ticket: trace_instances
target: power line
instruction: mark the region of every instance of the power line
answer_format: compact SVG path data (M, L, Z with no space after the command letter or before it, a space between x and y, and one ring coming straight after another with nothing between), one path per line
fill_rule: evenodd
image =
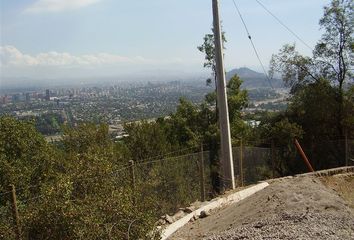
M308 48L312 51L313 49L301 38L293 31L284 23L274 14L267 8L266 8L264 4L263 4L258 0L254 0L266 11L280 24L285 28L294 36Z
M254 43L250 34L247 26L239 9L235 1L236 0L233 0L234 5L240 18L242 22L246 32L249 40L250 40L252 47L261 66L269 84L272 89L274 89L273 84L272 86L271 80L268 75L262 62L259 55Z

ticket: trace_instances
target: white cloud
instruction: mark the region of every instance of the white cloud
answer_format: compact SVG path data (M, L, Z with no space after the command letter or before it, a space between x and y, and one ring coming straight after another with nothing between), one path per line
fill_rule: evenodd
M69 67L92 66L108 65L127 64L150 64L156 62L153 60L146 59L140 56L129 58L131 57L127 57L106 53L101 53L86 55L82 55L76 56L69 53L59 53L54 51L45 53L40 53L36 55L28 55L23 53L13 46L0 46L0 66L43 66L65 66Z
M98 2L102 0L38 0L28 8L24 12L30 13L51 12L56 12L68 10L72 10L88 6Z
M2 79L14 77L39 78L64 78L102 76L135 76L140 77L148 75L153 77L152 72L158 76L168 76L177 71L173 76L182 75L187 72L193 72L201 68L202 59L197 59L189 58L184 60L179 58L157 59L150 59L140 56L131 57L121 56L116 54L106 53L85 54L75 55L70 53L53 51L34 54L30 54L22 52L14 46L0 46L0 86Z

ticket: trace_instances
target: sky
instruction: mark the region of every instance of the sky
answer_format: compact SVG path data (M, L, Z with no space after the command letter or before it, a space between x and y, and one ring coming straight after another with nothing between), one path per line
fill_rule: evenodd
M212 18L211 0L51 0L0 0L1 15L0 30L0 80L8 77L41 79L80 78L101 76L110 77L122 75L147 75L151 74L166 75L196 76L209 72L203 68L204 55L197 50L197 46L201 45L204 34L211 32ZM282 26L254 0L235 0L243 16L262 61L267 69L272 54L277 52L285 43L296 43L299 52L306 55L311 55L311 50L298 40ZM323 13L323 6L329 4L330 0L259 0L312 48L322 35L318 22ZM254 53L232 0L220 0L220 13L227 40L225 55L225 70L242 67L247 67L261 72L261 67Z

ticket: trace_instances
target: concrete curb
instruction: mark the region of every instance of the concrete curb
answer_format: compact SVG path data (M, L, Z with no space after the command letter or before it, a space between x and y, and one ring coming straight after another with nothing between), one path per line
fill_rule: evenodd
M161 240L165 240L169 238L172 234L189 222L194 216L199 216L202 211L206 211L207 212L214 209L222 207L227 206L240 201L269 186L268 182L263 182L256 185L240 191L229 195L217 198L211 201L206 203L198 209L180 219L166 227L166 228L162 230L161 236Z

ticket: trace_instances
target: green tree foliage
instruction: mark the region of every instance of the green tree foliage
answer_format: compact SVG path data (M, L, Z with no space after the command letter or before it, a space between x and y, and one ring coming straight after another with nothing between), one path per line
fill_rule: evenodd
M301 143L315 169L321 169L344 165L344 144L337 140L343 138L346 131L349 137L353 135L353 101L352 94L353 74L352 76L354 41L353 35L354 27L353 2L349 0L332 0L330 4L324 8L324 13L319 23L321 28L325 31L313 52L313 57L305 57L297 52L294 45L285 45L277 54L272 56L270 73L280 72L283 79L291 89L292 96L290 104L284 114L277 116L270 121L271 126L269 134L275 126L274 122L278 122L286 119L292 124L296 124L301 127L303 139ZM289 166L289 171L299 171L300 165L297 169L293 166ZM277 138L276 133L272 138Z
M138 161L175 156L191 152L199 151L202 144L205 150L209 150L209 169L211 173L213 189L217 192L219 188L219 163L218 159L219 139L220 139L215 111L215 107L211 106L208 102L196 105L185 99L181 98L178 106L176 112L165 118L161 118L154 122L149 122L143 121L126 125L125 130L129 136L123 139L131 154L133 160ZM229 110L231 126L235 139L245 137L248 133L248 127L241 118L241 109L247 106L247 92L239 89L242 82L236 75L229 82L227 87L229 102ZM174 154L166 156L168 152L175 152ZM152 172L146 172L147 175Z
M212 70L212 74L214 79L215 87L218 85L216 83L217 79L217 75L215 57L215 44L214 35L213 33L211 34L206 34L203 39L203 44L197 47L197 49L201 52L205 54L205 61L203 66ZM225 32L222 32L222 37L223 47L225 50L225 44L227 41L225 36ZM206 85L211 85L212 80L211 79L207 79L206 83L208 84ZM214 32L213 28L211 32Z
M274 115L270 119L263 121L260 127L261 134L261 138L268 139L272 139L274 145L276 150L275 159L272 160L275 162L269 162L269 166L271 164L275 171L277 176L285 176L300 172L304 169L301 163L296 158L296 150L294 144L294 138L301 140L304 133L300 125L290 121L289 119L281 115Z
M87 123L84 123L73 129L74 128L65 127L63 135L63 139L62 141L66 152L71 153L75 153L82 154L87 152L96 147L103 149L105 149L105 151L109 151L111 148L111 143L110 138L108 134L108 126L103 124L99 125L98 128L95 124Z
M153 122L142 121L140 122L130 123L125 125L124 129L128 135L124 140L131 154L132 160L139 161L151 158L155 158L157 156L162 156L170 151L171 147L169 142L164 128L162 128L160 124Z
M341 129L336 129L337 113L336 89L331 86L328 81L322 79L315 83L310 84L303 88L295 94L289 107L288 112L295 121L300 124L310 139L314 139L318 136L329 138L332 136L339 136Z
M217 106L217 97L216 93L217 85L217 73L215 55L215 42L214 35L213 33L211 34L206 34L203 39L203 43L202 45L197 47L197 49L201 52L205 54L204 68L208 68L212 70L212 78L214 79L209 78L206 81L207 86L211 86L212 84L213 79L214 83L215 91L212 92L206 95L205 98L206 103L213 106L213 105ZM227 41L225 36L225 32L222 32L222 42L224 50L225 48L225 44ZM213 28L211 32L214 32Z
M37 130L41 133L45 135L49 135L56 134L62 131L60 126L64 123L64 121L63 117L59 114L49 113L50 114L46 114L36 117L35 120L35 125Z
M248 101L248 99L247 90L241 90L241 88L242 80L236 75L230 79L230 80L227 85L228 102L230 123L231 122L232 122L238 118L239 120L241 116L241 110L247 107Z
M157 211L152 197L143 197L133 190L125 163L121 161L121 156L115 156L116 152L122 149L121 145L116 145L109 138L107 125L96 126L91 124L83 124L74 129L66 128L61 149L50 147L35 129L33 124L2 116L0 120L0 148L1 194L7 197L8 184L14 184L18 190L18 203L22 229L24 239L126 239L128 230L131 239L145 239L153 230ZM14 239L13 229L7 198L1 198L0 207L0 237L4 239ZM140 202L134 202L135 198L140 198Z
M354 23L353 2L350 0L333 0L329 5L324 8L324 14L319 23L325 31L321 39L315 47L314 53L312 58L300 55L296 50L294 45L285 45L277 55L273 55L270 66L270 74L272 75L276 72L280 72L285 82L291 87L294 93L300 86L325 79L331 81L334 85L338 87L340 94L343 90L343 86L346 81L352 81L352 76L354 43L353 33L354 29Z
M53 152L49 145L46 142L43 136L36 131L33 123L24 121L20 122L11 117L0 117L0 193L8 191L8 184L14 184L19 188L23 188L32 185L36 185L48 179L51 171L51 167L53 156ZM35 187L32 192L39 191ZM26 197L31 196L27 192Z
M343 105L344 112L343 125L346 130L347 133L345 134L349 134L349 137L352 137L354 134L354 85L353 85L345 92L344 99L344 107Z
M350 0L333 0L329 5L324 8L324 14L319 23L321 27L325 32L315 48L314 57L317 63L316 65L324 77L338 85L340 92L342 92L344 82L350 80L353 76L352 68L354 63L353 59L354 47L354 3Z
M278 54L272 56L270 63L270 68L269 75L272 76L277 72L281 73L282 78L287 86L291 88L291 93L294 93L303 86L309 83L318 81L320 77L319 78L317 70L315 67L314 60L309 57L303 56L298 52L296 50L295 44L291 45L289 44L285 44Z

